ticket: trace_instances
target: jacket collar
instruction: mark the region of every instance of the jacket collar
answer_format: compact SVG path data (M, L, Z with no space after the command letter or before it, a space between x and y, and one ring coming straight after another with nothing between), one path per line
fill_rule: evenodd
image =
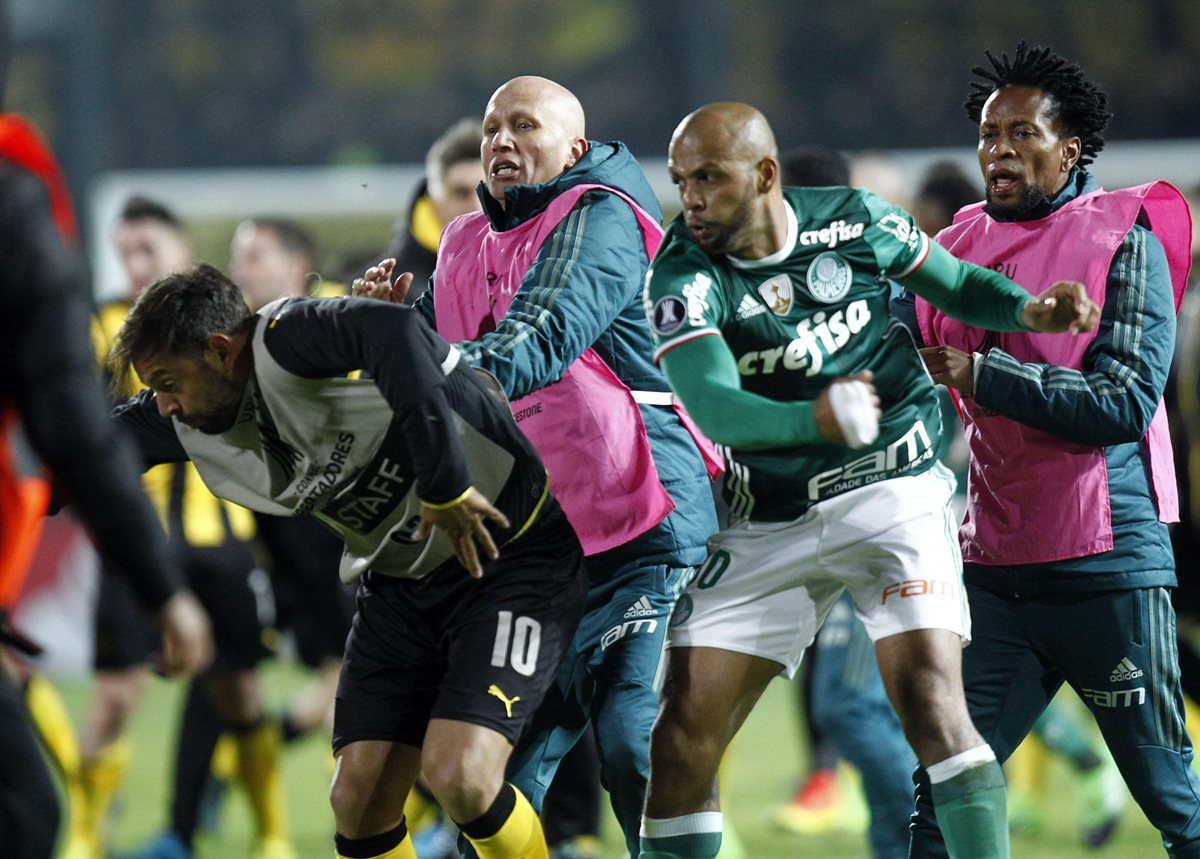
M502 232L517 227L542 213L556 197L578 184L601 184L616 188L627 194L653 215L660 218L661 210L636 160L626 146L619 141L601 142L588 140L589 149L577 163L546 183L514 186L505 190L505 208L490 196L483 182L477 188L477 194L493 231Z

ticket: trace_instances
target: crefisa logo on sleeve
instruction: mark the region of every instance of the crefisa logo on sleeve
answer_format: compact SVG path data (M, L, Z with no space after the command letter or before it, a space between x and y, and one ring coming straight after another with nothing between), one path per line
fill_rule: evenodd
M686 304L680 297L669 295L661 298L655 303L653 311L653 323L655 331L660 335L668 335L678 330L683 324L686 318Z

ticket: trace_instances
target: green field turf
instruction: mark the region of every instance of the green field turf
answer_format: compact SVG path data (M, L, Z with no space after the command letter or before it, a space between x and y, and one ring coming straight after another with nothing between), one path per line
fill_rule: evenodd
M773 831L768 821L770 808L789 796L802 765L798 750L796 720L791 709L791 691L780 680L772 684L736 742L732 774L727 783L726 809L745 844L744 859L852 859L869 856L863 833L848 833L800 837ZM117 850L129 849L157 832L166 819L174 732L180 685L155 679L133 724L135 755L128 782L120 797L111 840ZM1055 760L1050 767L1047 806L1048 829L1036 838L1014 837L1013 855L1019 859L1136 859L1165 856L1158 837L1139 810L1130 804L1114 840L1098 852L1085 849L1079 842L1080 801L1067 768ZM326 797L331 770L327 741L314 736L288 748L283 762L293 838L302 858L331 858L333 824ZM250 856L252 825L245 801L232 790L223 801L219 831L201 836L197 844L197 859L238 859ZM266 699L275 710L305 680L302 672L285 667L265 671ZM78 724L86 708L88 684L62 680L59 685ZM611 820L606 821L606 859L619 859L625 855Z

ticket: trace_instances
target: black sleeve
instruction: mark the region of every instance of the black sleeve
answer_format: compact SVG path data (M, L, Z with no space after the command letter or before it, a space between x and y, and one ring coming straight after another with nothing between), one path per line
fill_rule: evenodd
M122 430L133 440L140 454L143 470L165 463L187 461L189 457L178 438L172 420L159 414L155 395L150 390L142 390L128 401L113 408L113 414Z
M452 347L426 324L417 310L405 306L358 298L334 299L297 299L288 303L272 317L264 334L264 342L272 357L288 372L306 378L338 377L357 369L372 380L395 412L413 456L419 498L426 503L439 505L459 498L472 484L454 422L453 410L448 399L443 362L449 358Z
M32 446L51 472L62 495L69 498L92 533L98 549L106 561L129 578L143 602L154 608L161 606L179 585L168 559L165 535L141 486L134 451L112 420L92 353L89 330L91 305L78 263L62 244L53 224L45 191L35 178L10 168L0 170L0 308L4 308L6 332L3 358L11 374L1 388L16 404Z

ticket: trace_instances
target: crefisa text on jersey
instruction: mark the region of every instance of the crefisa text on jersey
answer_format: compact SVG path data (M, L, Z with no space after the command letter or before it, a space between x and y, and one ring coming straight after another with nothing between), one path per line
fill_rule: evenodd
M749 352L739 358L737 364L739 373L744 376L774 373L778 367L790 371L804 370L807 376L814 376L823 369L825 355L834 355L856 334L868 325L872 317L868 303L865 299L849 302L844 312L839 309L830 314L820 310L811 317L800 320L796 327L797 337L784 346Z
M802 231L799 235L799 244L803 246L819 245L832 249L840 243L846 242L862 237L866 225L860 222L849 224L843 220L836 220L817 230Z

